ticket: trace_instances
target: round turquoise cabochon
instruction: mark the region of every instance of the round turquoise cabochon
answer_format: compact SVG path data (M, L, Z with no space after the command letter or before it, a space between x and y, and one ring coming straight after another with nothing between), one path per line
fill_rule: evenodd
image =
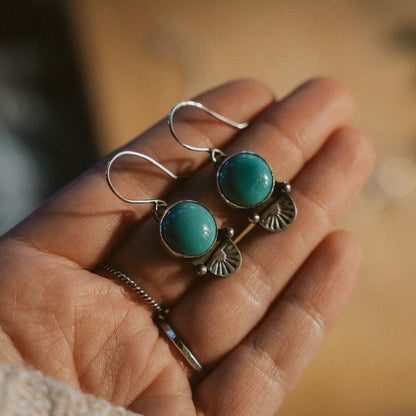
M162 219L160 227L163 241L175 253L188 257L198 256L209 250L215 242L217 234L217 226L214 218L210 211L199 203L191 201L182 201L168 208Z
M226 199L230 202L240 207L248 207L257 205L266 199L270 194L273 188L274 182L272 171L266 161L257 154L249 152L242 152L231 156L224 161L219 170L217 177L217 181L219 189Z

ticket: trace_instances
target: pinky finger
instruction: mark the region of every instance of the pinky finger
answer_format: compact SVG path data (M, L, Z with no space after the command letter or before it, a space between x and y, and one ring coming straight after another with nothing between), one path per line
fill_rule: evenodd
M195 398L201 415L273 415L291 389L292 389L310 362L340 314L350 294L359 271L362 256L360 243L348 233L339 231L326 237L316 249L272 307L264 319L257 327L196 389Z

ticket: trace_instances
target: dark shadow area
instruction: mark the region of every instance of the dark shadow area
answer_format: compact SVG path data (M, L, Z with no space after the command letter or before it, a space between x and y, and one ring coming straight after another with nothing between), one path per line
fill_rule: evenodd
M398 28L393 31L392 36L393 41L394 45L399 47L403 52L413 54L413 57L416 58L416 20L414 19L403 22ZM416 137L414 137L412 141L413 145L411 149L410 157L416 160ZM416 75L413 80L413 87L416 87Z
M400 46L403 50L412 52L416 52L416 20L410 21L405 22L394 31L393 32L393 39L396 45Z
M0 216L0 234L6 231L34 209L49 196L74 178L96 161L97 155L76 54L71 39L65 11L60 2L49 0L8 0L0 2Z

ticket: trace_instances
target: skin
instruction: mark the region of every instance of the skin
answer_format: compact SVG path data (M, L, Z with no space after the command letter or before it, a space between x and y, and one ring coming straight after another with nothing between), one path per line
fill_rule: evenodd
M150 415L273 415L308 365L344 307L359 272L362 255L360 245L354 237L345 231L332 231L371 170L374 157L371 145L365 135L348 124L354 112L354 101L349 91L339 82L329 79L315 79L304 84L279 102L265 85L253 80L241 80L221 86L195 99L236 121L251 121L251 127L239 133L195 109L182 109L175 118L175 130L185 142L198 146L218 147L228 154L243 150L255 151L268 161L277 180L290 181L299 216L289 229L277 235L256 227L239 245L244 261L238 274L225 279L195 277L189 264L169 256L160 244L157 225L149 214L153 206L126 204L111 193L103 175L108 157L63 190L0 240L0 359L21 365L30 365L48 375L134 411ZM215 189L213 168L206 153L187 151L173 140L164 120L124 147L149 155L176 173L190 177L175 182L144 160L126 158L114 172L113 180L122 194L134 198L162 198L170 204L181 199L193 199L204 203L214 214L219 226L233 226L238 234L247 224L246 216L222 202ZM197 376L160 333L152 318L152 309L126 287L95 267L104 260L122 271L163 305L171 305L170 322L207 371Z

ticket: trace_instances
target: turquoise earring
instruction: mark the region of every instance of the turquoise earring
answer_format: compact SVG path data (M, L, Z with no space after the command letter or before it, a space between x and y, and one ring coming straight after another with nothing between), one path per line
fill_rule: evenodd
M130 151L124 151L118 153L109 161L105 172L108 185L115 195L125 202L136 204L153 203L154 207L152 213L155 220L159 222L159 232L162 243L173 256L185 259L193 264L195 273L202 276L208 272L219 277L227 277L239 270L241 263L241 255L238 248L231 239L234 234L233 229L229 227L222 229L218 229L216 222L211 212L199 202L187 200L177 202L170 206L164 201L160 199L127 199L115 189L110 176L113 164L118 158L128 155L144 159L156 166L173 179L178 179L178 176L150 157L141 153Z
M199 102L191 101L184 101L175 105L169 113L168 122L169 128L174 138L185 148L189 150L209 153L217 171L216 180L219 193L225 202L235 208L245 210L250 221L270 231L277 232L288 228L293 222L297 213L296 206L290 195L291 187L287 182L277 182L269 165L261 156L252 152L244 151L228 156L220 150L215 148L197 147L186 144L177 136L173 126L173 116L179 108L189 106L197 107L211 116L225 123L240 130L248 128L249 122L238 123L223 116L211 110Z

